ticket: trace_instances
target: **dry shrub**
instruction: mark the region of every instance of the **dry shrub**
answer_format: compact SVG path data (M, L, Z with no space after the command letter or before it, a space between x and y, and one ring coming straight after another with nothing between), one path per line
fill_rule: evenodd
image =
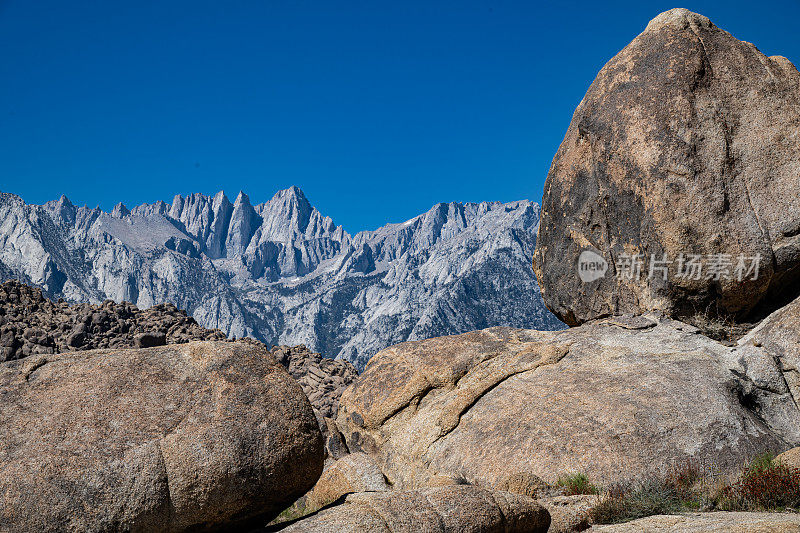
M771 453L756 458L750 466L742 474L737 481L721 489L715 498L717 507L723 510L780 510L788 508L797 508L800 504L800 470L775 461Z

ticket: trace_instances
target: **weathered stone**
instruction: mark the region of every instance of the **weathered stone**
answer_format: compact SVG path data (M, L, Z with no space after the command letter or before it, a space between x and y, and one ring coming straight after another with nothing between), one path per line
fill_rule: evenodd
M322 470L323 444L312 410L300 387L263 347L252 343L197 342L140 350L101 350L33 357L0 364L0 529L11 531L63 532L162 531L204 530L258 516L267 521L312 487Z
M795 513L739 512L711 512L709 513L690 513L682 515L658 515L632 521L627 523L592 527L590 531L594 532L615 533L770 533L800 533L800 514Z
M785 57L766 57L750 43L740 41L699 15L680 8L658 15L639 36L603 67L575 112L565 137L555 156L544 188L543 207L534 262L545 303L558 317L573 326L601 316L657 310L701 324L707 314L743 318L760 303L783 296L800 275L800 194L797 182L800 171L800 73ZM578 274L579 256L586 251L596 253L609 265L605 275L585 283ZM678 275L679 258L699 253L706 266L698 278ZM735 276L739 257L762 257L757 277L752 273ZM621 266L626 256L643 255L642 276ZM667 280L652 259L665 259L670 260ZM717 253L721 276L710 268Z
M800 447L796 447L779 454L774 460L791 468L800 469Z
M134 336L134 346L137 348L147 348L159 346L164 346L166 343L166 335L162 333L142 333Z
M551 524L548 533L570 533L584 531L590 527L591 523L590 510L599 503L599 497L595 495L580 495L568 496L562 495L559 496L543 498L538 500L548 511L551 517Z
M552 484L564 473L585 472L595 483L606 484L663 472L690 459L732 474L759 452L784 450L790 446L740 401L741 378L727 368L733 349L683 328L676 320L648 317L658 325L644 329L629 329L604 320L557 333L499 328L396 345L376 355L359 378L343 395L337 421L351 451L361 450L375 457L392 485L404 488L424 487L431 476L458 472L475 485L497 488L516 473L533 474Z
M336 425L334 420L330 418L325 418L324 422L327 429L326 450L330 457L335 460L344 457L349 453L343 436Z
M368 532L415 533L423 531L427 533L474 532L534 533L547 531L550 523L550 518L546 510L533 499L501 491L489 491L470 486L454 486L410 491L396 491L353 494L347 497L344 503L322 511L281 530L287 533L357 533Z
M800 298L767 316L755 329L740 339L734 354L738 361L730 363L745 380L742 391L750 400L758 405L769 425L788 442L795 446L800 444L800 411L797 406L800 405L800 350Z
M332 503L347 494L362 492L370 492L385 491L390 489L379 467L371 457L362 453L354 453L346 456L336 461L323 472L306 501L306 510L316 510Z
M539 477L529 472L514 472L498 483L497 489L527 496L536 499L542 493L550 489L550 486Z

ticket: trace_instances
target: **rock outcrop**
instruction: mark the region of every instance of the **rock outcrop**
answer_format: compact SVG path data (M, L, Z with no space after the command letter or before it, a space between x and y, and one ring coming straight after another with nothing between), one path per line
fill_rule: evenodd
M100 305L83 304L70 305L62 300L54 302L44 297L41 290L15 281L8 281L0 285L0 362L40 354L51 354L69 351L105 348L147 347L188 342L192 340L226 340L225 334L218 330L209 330L198 325L195 320L171 304L160 304L142 311L129 302L116 303L108 299Z
M600 533L749 533L800 533L800 515L794 513L742 512L711 512L709 513L690 513L683 515L660 515L644 518L621 524L598 526L593 527L588 531Z
M342 504L329 508L293 524L282 530L286 533L360 533L365 532L414 533L422 531L429 533L472 532L546 533L551 520L546 510L533 499L501 491L489 491L469 486L454 486L419 490L359 493L348 496Z
M548 329L564 327L544 306L531 265L539 216L539 205L526 201L440 204L409 221L351 235L315 209L297 187L281 191L265 203L253 205L243 193L232 204L222 192L212 197L196 194L175 197L172 204L161 202L108 212L74 205L65 197L42 206L26 204L17 196L0 192L0 281L12 277L43 288L49 297L74 302L128 301L142 308L169 301L187 312L206 328L218 328L230 337L253 337L269 345L303 345L328 357L346 359L361 368L376 351L399 342L468 331L496 325Z
M800 73L785 57L766 57L750 43L739 41L701 15L675 8L654 18L643 32L603 67L575 112L564 139L552 163L545 186L534 266L546 305L569 326L600 317L656 310L702 325L707 315L744 319L760 305L775 305L788 293L797 293L800 261Z
M697 328L674 320L653 316L602 320L564 331L552 332L498 328L398 345L376 354L358 380L342 396L337 422L349 450L372 454L393 486L405 488L425 487L435 475L458 474L475 485L497 488L512 475L535 475L552 485L561 474L581 471L602 485L664 472L690 459L721 472L733 473L759 452L785 450L790 444L761 418L761 408L742 393L749 379L735 372L741 353L697 333ZM788 399L785 390L760 399L765 407Z
M263 346L240 342L194 342L150 349L102 350L35 356L0 364L0 529L11 531L199 531L259 518L265 523L314 485L323 468L323 441L308 400L286 370L275 361Z
M596 495L560 495L556 496L543 498L538 500L548 511L551 517L551 523L548 533L571 533L588 530L592 522L590 514L592 509L600 502L600 497Z

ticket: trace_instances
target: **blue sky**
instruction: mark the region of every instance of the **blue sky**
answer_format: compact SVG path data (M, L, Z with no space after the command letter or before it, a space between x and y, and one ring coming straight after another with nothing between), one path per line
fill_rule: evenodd
M709 16L714 23L771 55L782 55L800 63L800 42L797 38L800 0L777 2L581 2L537 4L523 1L214 1L81 1L73 2L0 0L0 189L37 204L66 193L75 203L110 209L120 199L130 207L144 201L169 200L177 193L226 191L232 199L241 188L256 202L267 201L277 189L298 185L322 212L353 232L407 219L443 201L540 199L544 178L573 112L598 70L658 13L672 7L686 7Z

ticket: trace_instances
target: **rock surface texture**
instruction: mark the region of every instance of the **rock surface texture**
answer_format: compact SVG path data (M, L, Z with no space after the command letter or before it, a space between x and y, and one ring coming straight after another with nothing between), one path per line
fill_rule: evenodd
M41 206L25 204L18 196L0 193L0 273L43 288L48 296L74 302L128 301L143 308L167 301L188 312L202 327L218 328L231 337L251 336L267 344L297 345L362 366L378 350L399 342L462 332L497 325L551 329L564 326L543 306L531 265L539 218L539 206L529 201L439 204L409 221L351 235L315 210L300 190L293 186L261 204L254 205L241 193L232 204L222 192L212 198L199 194L175 197L171 205L162 202L109 212L75 206L65 197Z
M51 355L39 355L0 364L0 530L9 531L63 532L156 531L203 531L257 517L269 520L314 485L323 467L323 441L311 407L298 385L261 345L238 342L196 342L171 346L130 350L98 350Z
M336 423L350 451L362 451L374 457L393 486L405 488L425 487L435 476L457 474L478 486L498 488L512 476L537 476L552 485L562 473L583 472L596 482L607 484L665 471L690 459L732 474L757 454L769 449L777 453L790 447L788 437L770 424L775 422L768 410L791 401L787 391L763 391L764 397L750 398L745 395L752 380L738 365L749 356L698 334L697 328L677 321L654 317L602 320L557 333L495 328L460 335L399 344L376 355L356 382L343 393Z
M454 486L411 491L372 492L352 494L341 504L321 511L282 530L286 533L312 532L317 533L415 533L419 532L434 533L462 532L467 533L544 533L548 530L550 518L546 510L533 499L501 491L488 491L468 486Z
M603 67L575 112L564 139L552 163L545 186L535 268L546 305L567 324L576 325L601 316L658 310L700 325L706 314L744 318L758 305L797 291L800 263L800 73L785 57L766 57L750 43L739 41L700 15L678 8L657 16L640 35ZM579 258L584 251L598 254L609 266L604 276L585 282L578 274ZM757 278L749 270L756 256L761 256ZM745 269L737 271L741 256ZM641 275L635 273L641 259Z
M588 530L591 525L590 510L599 503L600 499L597 495L576 495L572 496L561 495L552 497L547 497L537 500L549 511L551 518L551 523L548 533L571 533Z
M692 513L684 515L661 515L644 518L621 524L601 526L595 526L588 531L594 532L613 533L796 533L800 532L800 515L793 513L720 512Z
M743 388L740 393L758 407L774 430L795 446L800 445L800 412L797 407L800 403L800 354L797 349L800 345L800 299L797 299L768 316L755 328L739 340L737 348L733 352L734 357L729 364L743 379Z
M391 488L387 483L380 468L369 455L361 453L354 453L337 460L325 469L306 500L306 510L316 510L333 503L345 495L353 493L387 491Z
M800 447L795 447L780 454L775 458L776 462L779 462L791 468L800 470Z

